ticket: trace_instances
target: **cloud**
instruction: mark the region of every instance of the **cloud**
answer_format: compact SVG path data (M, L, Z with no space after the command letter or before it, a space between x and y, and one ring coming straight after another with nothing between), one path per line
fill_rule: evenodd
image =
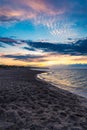
M10 22L15 21L13 22L18 21L20 21L15 17L11 17L3 15L1 16L0 17L0 21L5 22Z
M5 55L4 54L0 56L2 58L8 58L19 61L30 62L42 62L46 61L45 56L35 55L28 54L24 55L11 55L13 54Z
M72 43L63 44L61 43L57 43L41 42L36 42L25 40L20 40L9 38L5 38L4 36L3 40L1 37L0 40L1 40L0 43L4 43L2 44L0 44L0 59L2 63L9 64L20 64L38 66L47 66L58 64L65 64L82 63L86 63L87 58L87 39L81 39ZM3 49L1 45L4 45L4 47ZM9 45L11 46L8 46Z
M36 51L36 49L32 47L24 47L22 48L30 51Z
M0 21L4 22L24 20L28 19L32 19L36 17L40 14L54 15L58 14L62 14L64 13L64 9L57 9L56 11L56 9L52 7L51 3L49 1L47 2L46 0L42 1L44 0L37 0L37 3L36 0L28 1L30 0L17 0L13 1L9 0L5 1L6 0L1 0L0 3L1 7L0 5Z
M0 42L0 47L5 48L5 45L4 47L2 42Z
M1 25L5 25L5 23L9 23L9 24L14 22L18 22L27 20L32 21L33 24L37 26L37 25L41 25L46 26L51 35L52 35L58 39L62 40L63 38L63 41L67 39L68 39L68 37L76 38L79 33L79 27L74 30L74 27L72 27L75 23L79 23L78 22L82 24L83 22L87 20L87 0L74 0L76 1L70 0L61 0L63 1L57 0L37 0L37 3L36 0L13 0L15 1L9 0L0 0L0 23ZM77 25L79 26L79 24Z
M21 8L17 9L8 7L9 8L5 7L5 9L1 7L0 12L0 21L3 22L14 22L12 21L17 22L24 20L31 19L36 17L36 13L32 13L34 12L28 10L24 10Z
M0 37L0 42L3 44L7 44L13 46L15 46L15 44L18 44L16 40L9 38L4 37Z
M42 52L52 52L60 54L69 55L77 55L75 56L82 55L87 55L87 39L82 39L84 40L79 40L74 43L62 44L60 43L56 44L52 43L48 43L44 42L45 43L41 42L30 42L26 41L28 45L35 49L39 49L44 51Z
M84 1L78 0L75 1L71 0L61 0L63 1L58 0L54 1L55 0L37 0L37 3L36 0L14 0L16 1L8 0L0 0L0 20L5 22L6 20L10 21L11 20L22 20L35 18L37 16L41 14L43 15L44 14L52 16L54 15L69 14L85 14L87 15L87 7L86 9L87 5L87 0L82 0Z
M31 59L38 58L42 58L44 56L39 56L33 55L27 54L29 55L4 55L1 57L14 58L15 60L22 59Z
M87 55L87 39L85 38L86 39L81 39L73 42L71 43L57 43L41 42L36 42L25 40L17 40L10 38L0 38L0 42L4 44L1 44L1 48L3 46L5 47L4 43L5 44L11 45L15 53L14 47L19 48L22 50L20 51L25 51L26 49L27 53L28 53L28 52L32 54L32 55L28 55L23 57L24 56L17 56L21 59L22 58L33 58L33 54L34 54L34 59L35 57L35 56L39 58L40 58L40 56L42 57L47 54L55 53L63 55L69 55L78 56L83 55L81 56L85 55L83 56ZM7 56L10 58L17 58L16 56L10 57L10 55Z

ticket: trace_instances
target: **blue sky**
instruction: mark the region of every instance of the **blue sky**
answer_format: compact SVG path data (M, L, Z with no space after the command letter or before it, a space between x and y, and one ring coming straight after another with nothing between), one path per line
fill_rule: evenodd
M0 0L0 50L0 54L4 61L0 63L4 63L6 64L7 59L10 60L8 64L14 64L15 62L15 55L17 58L17 54L19 56L18 63L19 64L21 57L21 56L26 59L28 59L25 57L28 57L33 60L31 64L37 65L38 60L34 60L37 59L42 58L36 55L45 55L44 59L42 56L43 62L45 61L47 63L42 63L39 65L48 64L60 64L83 63L87 63L87 61L85 57L86 55L86 50L84 52L80 50L80 51L76 50L75 54L72 57L72 51L71 47L67 49L67 53L65 55L65 49L62 47L67 46L64 44L76 44L80 39L83 44L83 46L82 46L80 42L79 43L80 49L84 50L83 47L85 47L85 49L87 45L84 41L87 37L87 0L61 0L63 1L57 0L37 0L37 3L36 0L14 0L16 1L8 0ZM41 47L35 48L34 52L30 52L27 48L25 51L23 47L27 47L32 46L28 44L26 40L30 40L36 44L38 44L38 42L41 42ZM53 46L53 50L49 48L49 44L51 47L51 43L54 44L58 44L57 49L59 51L54 51L55 49L55 45ZM47 50L51 50L47 52L42 51L46 48L42 48L43 44L45 45L45 42L49 43L47 47ZM11 41L12 39L15 40L18 44L14 46L10 45L13 43L15 44L14 41ZM63 49L63 52L59 53L60 52L59 48L61 43L65 45L60 47L62 51ZM49 57L48 59L49 56L53 58L53 60L48 61ZM32 53L36 53L35 54L35 59L33 58ZM60 61L59 63L57 59L59 55L60 57ZM75 58L78 58L80 62L76 62ZM10 39L10 44L5 44L8 43L8 37ZM67 57L71 59L72 59L72 61L68 61ZM22 43L22 40L25 40L25 43ZM61 61L61 55L63 59L65 60ZM2 43L4 47L3 49L2 47ZM68 50L71 49L71 52ZM2 39L3 37L4 41ZM14 50L17 49L17 51ZM56 59L55 57L56 54ZM27 63L22 63L25 64ZM76 46L77 49L77 45Z
M55 0L37 0L37 4L35 1L36 0L32 0L32 2L29 0L17 0L13 1L9 0L1 0L0 3L1 7L0 8L1 13L0 14L0 36L7 37L14 36L18 38L29 39L34 40L43 39L41 40L46 39L51 41L62 42L66 42L68 38L72 38L74 39L79 38L86 37L87 31L87 0L61 0L63 1L58 0L54 1Z

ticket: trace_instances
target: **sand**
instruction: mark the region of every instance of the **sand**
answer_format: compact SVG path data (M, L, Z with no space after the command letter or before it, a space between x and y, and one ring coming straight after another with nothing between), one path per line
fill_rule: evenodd
M0 130L87 130L87 99L81 97L64 90L62 90L51 85L43 81L39 80L36 79L36 74L41 73L40 71L31 70L28 68L0 68Z

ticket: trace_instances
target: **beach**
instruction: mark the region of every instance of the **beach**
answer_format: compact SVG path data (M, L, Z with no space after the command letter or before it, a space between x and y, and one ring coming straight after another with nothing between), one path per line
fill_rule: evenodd
M33 70L29 69L31 68L25 67L17 67L12 68L8 67L9 68L0 68L0 130L87 130L87 99L71 93L67 91L63 90L52 85L47 82L37 79L37 74L43 73L45 71Z

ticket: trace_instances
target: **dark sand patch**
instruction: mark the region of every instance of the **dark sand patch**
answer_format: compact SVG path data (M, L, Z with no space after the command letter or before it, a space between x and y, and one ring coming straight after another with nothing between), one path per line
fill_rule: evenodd
M87 130L87 108L85 104L86 101L87 100L78 96L63 90L57 88L43 81L39 81L35 79L36 74L40 73L40 71L31 70L28 68L10 68L6 69L0 69L0 130Z

